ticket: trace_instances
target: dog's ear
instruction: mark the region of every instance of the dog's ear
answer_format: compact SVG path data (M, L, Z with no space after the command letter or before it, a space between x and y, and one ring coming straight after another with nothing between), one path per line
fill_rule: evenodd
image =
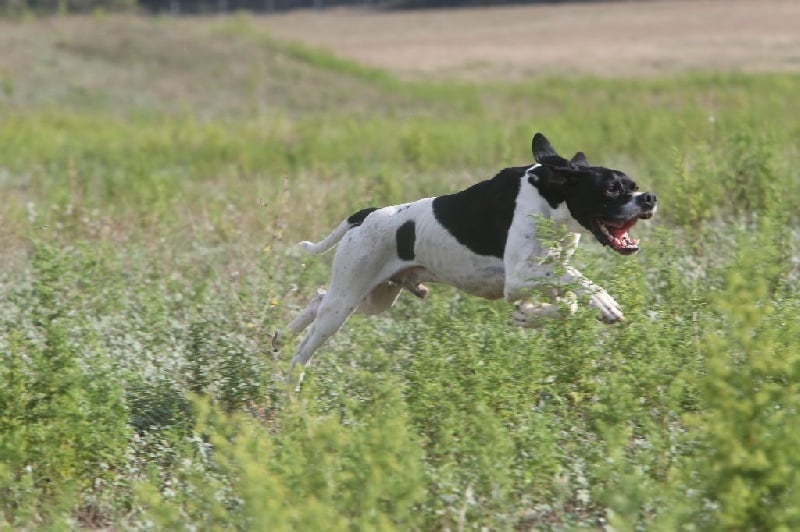
M568 166L568 161L558 154L548 140L543 134L537 132L532 139L532 149L534 160L538 163L543 165L564 167Z
M579 167L591 167L584 153L582 152L577 152L572 158L569 162L572 166Z
M536 179L530 182L538 186L550 189L562 189L575 184L580 177L580 172L573 170L566 166L550 166L543 163L536 175ZM566 159L564 162L567 163Z

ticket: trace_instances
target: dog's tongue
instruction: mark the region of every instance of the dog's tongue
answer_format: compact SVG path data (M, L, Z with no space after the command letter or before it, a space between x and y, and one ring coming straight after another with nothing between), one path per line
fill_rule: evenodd
M627 226L617 227L618 228L613 227L609 227L609 231L615 239L620 239L628 234L629 226L625 225Z

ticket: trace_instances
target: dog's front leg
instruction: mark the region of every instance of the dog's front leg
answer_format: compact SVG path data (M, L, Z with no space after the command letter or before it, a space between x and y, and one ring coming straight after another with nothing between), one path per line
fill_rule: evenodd
M604 321L609 322L624 321L624 316L618 303L601 287L595 284L576 269L565 264L577 247L580 235L573 233L565 238L545 256L540 258L528 257L522 261L513 261L507 267L505 290L505 299L510 302L517 302L513 316L514 324L525 327L540 327L543 319L563 316L562 308L574 313L577 309L577 296L588 297L590 305L600 310ZM543 303L535 304L528 301L532 294L537 291L549 294L555 299L555 303ZM562 287L569 287L578 293L562 290Z
M515 304L512 314L512 323L517 326L528 328L539 328L545 325L550 319L561 318L577 310L577 298L573 292L562 293L558 286L558 282L554 270L554 264L561 261L554 260L555 254L551 252L547 257L526 261L524 267L510 268L507 272L505 287L505 296L506 300ZM534 302L530 299L536 293L544 296L553 302Z
M564 266L564 273L559 280L567 285L576 285L576 290L579 296L588 296L590 305L600 310L602 314L601 318L606 322L611 323L625 320L620 306L613 297L606 292L603 288L595 284L576 269L570 266Z
M507 286L506 299L510 302L516 302L512 318L515 325L531 328L541 327L544 320L561 317L568 313L574 313L577 309L577 301L579 297L588 297L590 305L600 310L602 320L609 323L625 320L620 305L605 290L588 279L576 269L570 266L565 266L563 275L555 275L553 271L544 271L544 275L534 278L528 283ZM533 303L528 300L533 292L547 293L554 299L554 303ZM564 290L557 287L572 287L572 290ZM541 275L543 269L538 269Z
M549 320L563 318L567 315L577 311L577 298L574 292L568 292L561 296L557 296L552 303L524 301L517 301L512 312L512 323L517 326L527 328L540 328L546 325Z

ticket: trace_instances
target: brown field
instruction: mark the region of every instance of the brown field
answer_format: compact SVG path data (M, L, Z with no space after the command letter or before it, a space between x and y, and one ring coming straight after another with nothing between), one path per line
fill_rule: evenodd
M151 108L169 111L186 105L204 114L251 112L256 108L314 110L336 101L342 106L387 105L387 94L377 86L321 69L261 39L267 33L279 40L299 41L366 64L390 69L402 77L516 80L538 76L587 75L618 77L667 75L689 70L800 71L800 0L665 0L648 2L570 3L487 8L413 11L379 11L363 9L306 10L268 16L147 17L134 15L49 17L20 20L0 19L0 51L0 85L0 102L15 105L75 105L113 110Z
M654 75L686 70L707 69L755 71L800 71L800 2L793 0L730 0L720 1L665 0L648 2L573 3L492 8L379 12L358 10L301 11L264 18L264 23L275 36L323 47L368 65L386 67L407 75L514 78L545 74L588 74L606 76Z

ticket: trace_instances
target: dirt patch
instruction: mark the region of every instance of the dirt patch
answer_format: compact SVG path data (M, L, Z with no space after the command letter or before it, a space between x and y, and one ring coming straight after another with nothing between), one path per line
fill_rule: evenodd
M407 75L518 78L546 74L589 74L605 76L655 75L695 69L762 71L800 71L800 32L796 29L800 16L800 2L793 0L728 0L724 1L665 0L651 1L517 6L511 7L389 12L358 10L301 11L259 19L275 36L321 46L365 64L385 67Z

